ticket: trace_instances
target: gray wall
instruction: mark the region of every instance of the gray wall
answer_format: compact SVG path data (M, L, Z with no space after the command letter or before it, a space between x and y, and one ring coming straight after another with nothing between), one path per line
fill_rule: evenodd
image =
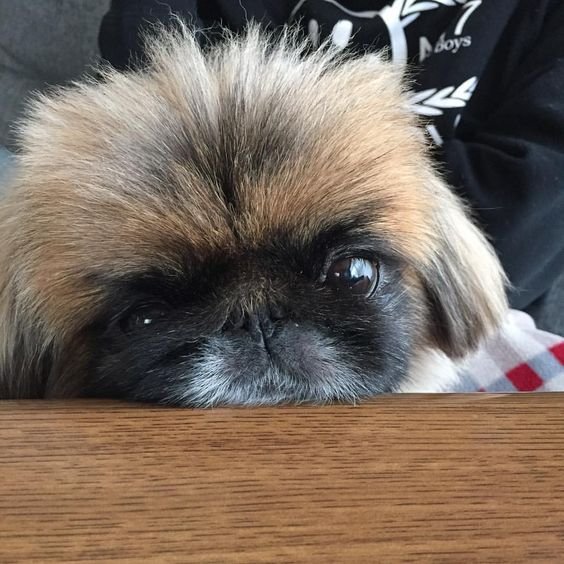
M42 89L51 84L61 84L80 75L88 65L98 58L97 36L101 19L109 4L109 0L0 0L0 144L14 149L11 125L21 113L26 99L33 91Z

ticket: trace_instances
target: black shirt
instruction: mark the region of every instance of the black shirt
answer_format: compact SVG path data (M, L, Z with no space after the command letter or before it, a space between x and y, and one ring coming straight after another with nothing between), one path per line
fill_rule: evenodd
M297 20L315 44L329 37L340 47L362 51L389 47L390 58L397 64L408 63L413 81L412 108L427 119L427 131L437 147L436 153L452 186L472 205L476 216L492 240L514 287L510 294L511 305L522 310L546 292L564 268L564 2L556 0L170 0L113 0L100 32L101 54L117 68L123 68L136 58L143 58L140 32L147 22L169 22L174 12L198 27L210 29L221 24L239 32L251 18L273 28Z

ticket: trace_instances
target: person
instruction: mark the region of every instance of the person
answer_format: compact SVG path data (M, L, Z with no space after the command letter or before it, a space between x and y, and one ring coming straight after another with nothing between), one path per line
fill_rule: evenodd
M564 4L556 0L503 0L496 2L473 0L297 0L290 1L262 0L113 0L101 24L99 43L102 56L118 69L143 62L143 34L152 22L172 25L177 15L198 29L206 30L202 38L214 37L213 30L222 25L238 33L252 19L272 29L295 21L316 46L327 40L344 49L372 52L386 47L393 63L406 66L411 80L413 109L426 120L426 130L435 147L434 152L451 185L470 203L478 220L492 240L512 284L509 293L511 307L530 312L542 328L564 335L564 33Z

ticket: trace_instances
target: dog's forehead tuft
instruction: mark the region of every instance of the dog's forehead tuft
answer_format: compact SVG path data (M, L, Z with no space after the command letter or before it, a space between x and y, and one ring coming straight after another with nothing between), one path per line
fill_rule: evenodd
M23 175L29 226L42 226L42 248L29 250L38 256L35 286L49 288L52 295L86 292L76 284L80 274L95 268L134 273L149 264L173 263L190 252L205 257L242 248L259 248L278 233L291 231L297 239L309 240L329 223L364 215L373 233L390 242L392 248L421 261L432 252L432 195L421 197L426 178L432 178L400 85L398 71L378 59L360 59L341 64L332 54L323 53L301 58L290 44L272 45L252 34L205 54L187 37L156 48L152 66L147 72L122 74L110 72L103 83L82 85L39 103L24 129Z

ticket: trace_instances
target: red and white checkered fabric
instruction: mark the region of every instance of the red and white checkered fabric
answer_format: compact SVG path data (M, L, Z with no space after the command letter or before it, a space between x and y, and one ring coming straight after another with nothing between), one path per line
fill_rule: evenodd
M511 310L506 321L500 331L484 343L479 350L466 360L459 370L460 378L450 392L522 392L545 391L564 391L564 338L538 329L531 317L520 311Z

